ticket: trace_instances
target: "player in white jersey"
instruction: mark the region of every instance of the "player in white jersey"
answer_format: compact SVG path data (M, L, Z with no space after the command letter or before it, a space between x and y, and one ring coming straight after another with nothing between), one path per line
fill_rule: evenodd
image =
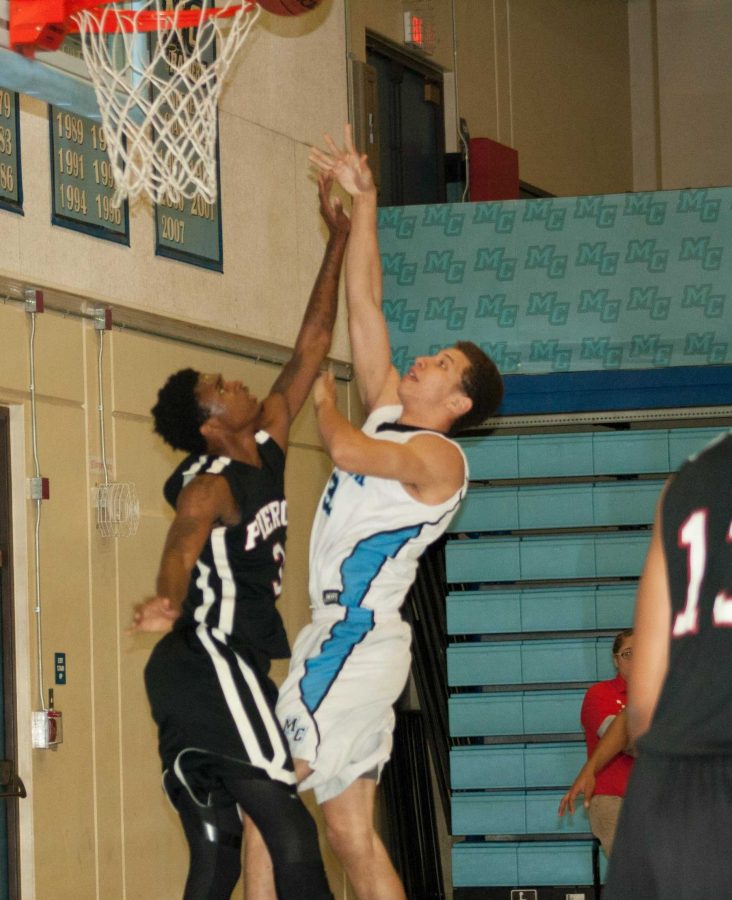
M467 462L463 463L464 477L457 490L442 502L431 504L418 501L397 480L352 474L335 467L315 517L310 550L310 592L313 623L302 631L295 646L290 673L282 689L277 711L294 757L307 760L313 770L300 789L314 788L319 804L338 795L357 778L370 771L378 775L391 752L394 721L393 705L403 690L409 672L411 632L398 611L415 578L420 556L444 531L459 506L467 486ZM446 437L422 429L394 430L402 406L383 406L372 412L362 432L374 440L405 445L419 435L431 435L450 445Z
M405 686L410 664L410 631L398 612L415 577L419 555L443 531L460 504L467 482L467 464L459 446L444 435L481 422L495 411L502 398L502 380L495 365L475 344L463 342L427 357L418 357L402 379L392 365L387 326L381 309L382 282L376 223L377 192L366 157L356 154L348 126L342 151L327 135L328 153L312 150L311 160L323 173L332 174L353 199L351 233L346 252L346 289L353 360L360 394L369 415L363 430L356 429L337 409L334 380L326 374L315 383L314 398L321 438L336 467L322 497L311 540L310 581L313 622L302 631L295 643L289 676L281 689L277 712L288 738L301 788L314 787L324 813L329 840L360 900L399 900L405 891L373 826L375 791L379 772L390 755L394 717L392 706Z

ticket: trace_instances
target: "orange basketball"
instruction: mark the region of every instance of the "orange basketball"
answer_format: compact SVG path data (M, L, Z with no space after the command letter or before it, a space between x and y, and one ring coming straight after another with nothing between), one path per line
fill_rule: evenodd
M314 9L320 4L321 0L257 0L258 5L267 11L276 15L285 16L296 16Z

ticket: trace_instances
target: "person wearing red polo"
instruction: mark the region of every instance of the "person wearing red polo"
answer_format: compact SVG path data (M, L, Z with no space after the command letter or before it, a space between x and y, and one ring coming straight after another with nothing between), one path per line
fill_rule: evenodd
M632 629L627 629L617 635L612 647L613 663L617 672L615 677L591 686L586 693L581 710L581 722L585 733L588 760L592 759L595 749L618 715L624 711L627 699L627 681L632 659ZM600 841L606 856L610 856L619 813L635 758L622 749L604 766L596 768L594 791L589 801L589 818L592 832Z

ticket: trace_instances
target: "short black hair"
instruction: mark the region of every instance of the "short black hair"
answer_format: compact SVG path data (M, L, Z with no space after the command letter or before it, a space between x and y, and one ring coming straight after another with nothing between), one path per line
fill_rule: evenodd
M208 412L200 407L195 392L201 374L190 367L172 374L158 393L158 401L151 410L154 420L154 429L172 448L183 450L195 454L204 454L207 449L206 442L200 432L200 427L208 417Z
M468 341L459 341L454 346L465 355L469 363L462 376L461 389L472 402L471 409L456 420L449 431L452 434L477 426L494 413L502 402L504 391L503 379L494 361L479 347L475 343Z

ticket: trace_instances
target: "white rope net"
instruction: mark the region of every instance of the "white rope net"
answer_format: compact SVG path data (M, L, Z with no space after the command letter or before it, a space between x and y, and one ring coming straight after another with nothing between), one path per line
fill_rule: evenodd
M168 0L136 0L80 11L74 17L80 32L84 59L94 85L116 187L114 204L146 194L157 204L167 199L172 203L198 196L209 203L215 203L218 190L217 159L217 107L227 71L258 16L260 8L246 0L241 5L233 0L183 0L175 5ZM202 17L197 27L179 22L181 11L200 10ZM152 13L161 14L157 30L145 34L141 20ZM209 18L204 17L211 10L219 11Z

